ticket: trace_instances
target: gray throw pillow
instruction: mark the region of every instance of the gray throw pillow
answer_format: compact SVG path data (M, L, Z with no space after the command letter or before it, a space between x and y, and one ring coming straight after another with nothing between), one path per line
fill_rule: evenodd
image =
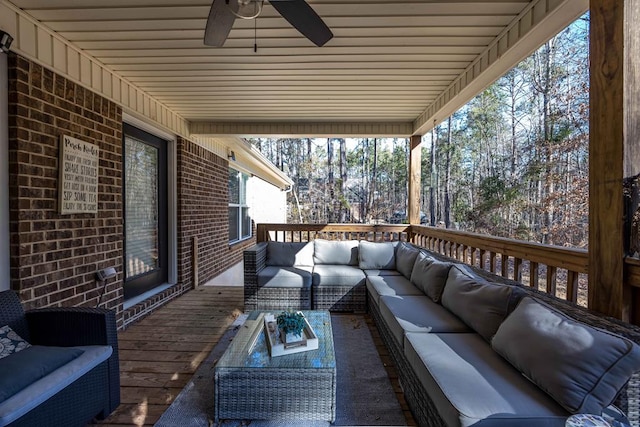
M28 342L18 335L10 326L4 326L0 328L0 359L8 356L25 349L31 346Z
M441 298L451 266L451 264L438 261L423 253L420 253L415 261L410 278L411 282L425 294L435 302L440 302Z
M415 262L417 257L419 253L419 250L412 246L404 242L397 244L395 256L396 262L396 268L405 278L410 279Z
M523 291L514 286L496 284L488 282L483 279L468 272L464 266L454 265L450 270L442 296L442 305L454 314L488 341L490 341L500 325L506 317L515 307L523 295Z
M314 253L313 258L314 264L345 265L358 265L358 251L359 241L355 240L336 241L332 241L321 239L314 239Z
M295 265L300 266L313 266L313 254L314 246L313 242L268 242L267 247L266 265L271 266L278 266L291 267Z
M530 297L525 297L499 328L492 341L492 347L527 377L552 397L569 412L600 414L615 398L620 390L635 372L640 371L640 348L630 340L607 331L594 328L570 318L556 309Z
M395 248L395 244L391 242L376 242L360 241L359 250L359 268L366 270L391 270L396 269Z

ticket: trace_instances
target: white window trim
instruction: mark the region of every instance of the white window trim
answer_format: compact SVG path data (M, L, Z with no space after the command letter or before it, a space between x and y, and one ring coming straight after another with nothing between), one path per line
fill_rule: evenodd
M237 169L231 166L229 169L238 173L246 176L248 178L244 181L245 185L240 187L240 201L244 193L245 204L228 203L229 208L240 208L240 214L242 208L251 209L248 203L247 190L248 182L251 177L251 175L241 170ZM229 244L233 245L252 238L253 236L253 231L251 227L250 227L248 236L242 236L242 215L238 215L238 231L239 239L233 240L229 240Z

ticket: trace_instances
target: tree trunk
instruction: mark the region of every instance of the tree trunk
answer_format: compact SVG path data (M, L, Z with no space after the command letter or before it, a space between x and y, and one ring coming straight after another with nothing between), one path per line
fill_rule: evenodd
M339 139L340 157L339 163L340 173L340 198L341 202L340 211L340 223L346 223L349 215L349 207L347 201L347 186L346 188L347 180L347 169L346 146L346 140L343 138Z
M435 171L436 165L436 160L435 153L437 142L436 128L434 127L432 130L431 148L430 159L430 194L429 199L430 221L431 226L436 226L436 206L435 197L436 175Z
M451 127L452 125L452 119L449 115L448 122L448 127L446 148L445 155L445 172L444 195L444 222L446 228L450 228L450 223L451 217L450 212L451 208L450 203L450 180L451 170L450 159L451 161L452 131Z

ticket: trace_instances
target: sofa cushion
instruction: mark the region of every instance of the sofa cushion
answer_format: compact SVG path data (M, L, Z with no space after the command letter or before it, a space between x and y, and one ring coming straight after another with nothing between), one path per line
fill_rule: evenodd
M594 328L574 320L555 309L530 297L525 297L500 327L492 342L493 349L502 355L527 377L572 413L593 413L598 414L614 400L619 391L626 383L634 372L640 371L640 348L630 340L606 331Z
M353 287L359 285L364 285L365 276L364 272L357 267L344 265L316 265L313 269L313 277L312 282L313 286L332 286Z
M380 313L385 323L401 348L404 344L404 332L413 332L432 333L436 332L455 333L472 331L462 321L439 304L435 303L424 295L413 295L391 296L386 295L379 298Z
M402 242L397 245L396 250L396 268L402 275L410 280L415 261L417 257L420 252L418 249L404 242Z
M112 354L113 350L111 346L83 346L75 348L81 351L81 355L60 367L51 373L29 385L0 404L0 425L6 425L18 419L65 388L100 364L105 362Z
M489 342L500 325L506 317L513 309L523 295L523 291L513 286L490 283L470 273L462 266L454 265L450 270L442 296L442 305L458 316L469 326L481 335Z
M422 292L403 276L398 275L396 276L367 276L366 280L367 288L375 303L379 303L379 299L381 295L422 295Z
M438 261L422 252L417 258L411 273L411 282L425 294L435 302L440 302L441 298L449 272L451 264Z
M12 328L7 325L0 328L0 359L3 358L30 347L30 344L16 333Z
M266 266L284 266L288 267L297 266L313 266L313 258L314 246L313 242L268 242L267 249Z
M359 267L364 270L369 269L391 270L396 269L395 248L396 244L392 242L376 242L360 241L359 248Z
M354 266L358 265L358 250L359 242L356 240L336 241L332 241L321 239L314 239L314 254L313 259L315 264L344 265L350 265Z
M524 377L489 346L477 333L444 334L408 333L406 335L405 355L409 364L433 401L440 415L448 426L498 426L502 427L551 426L563 427L568 413L545 393Z
M70 347L30 346L12 354L0 360L0 403L4 401L37 380L47 375L61 366L69 362L82 354L81 350Z
M389 270L371 269L367 269L363 271L367 277L372 276L398 276L402 274L396 270Z
M257 275L257 282L259 287L304 288L310 287L312 282L312 267L296 266L298 267L284 267L268 266L261 270Z

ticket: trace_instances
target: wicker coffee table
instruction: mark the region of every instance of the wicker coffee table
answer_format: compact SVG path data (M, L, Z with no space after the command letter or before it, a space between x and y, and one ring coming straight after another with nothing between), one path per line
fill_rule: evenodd
M335 418L336 402L336 364L330 314L326 311L303 311L319 340L319 349L270 358L264 332L260 332L253 348L250 353L251 338L255 336L256 328L263 328L263 321L257 321L260 311L250 312L247 320L215 367L214 375L215 387L215 422L225 419L242 420L308 420L333 422Z

